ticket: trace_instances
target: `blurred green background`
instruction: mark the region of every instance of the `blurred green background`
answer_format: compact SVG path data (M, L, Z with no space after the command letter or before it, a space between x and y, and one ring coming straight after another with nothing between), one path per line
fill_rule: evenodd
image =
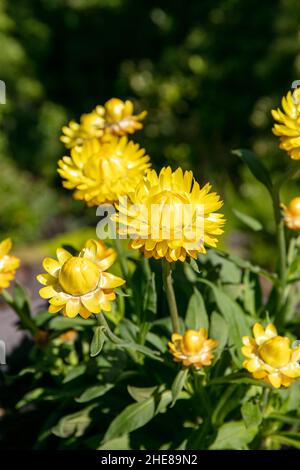
M268 230L272 228L271 214L264 189L259 187L231 153L232 148L247 147L254 149L275 174L287 165L289 158L277 149L277 140L271 133L271 108L279 105L281 96L291 87L292 81L300 77L300 0L167 0L163 1L131 0L0 0L0 79L7 83L7 105L0 105L0 237L8 235L21 245L52 237L64 231L77 233L80 227L96 223L95 211L85 211L81 202L73 202L70 193L62 189L56 170L56 162L66 152L59 141L61 126L114 96L134 99L139 110L147 109L149 113L144 129L134 136L147 150L157 168L165 164L193 169L200 182L210 180L225 199L225 211L228 221L226 243L240 250L250 251L253 257L267 262L270 256L261 242L268 241L268 235L248 237L232 211L233 206L259 219ZM286 198L297 193L297 187L287 187Z

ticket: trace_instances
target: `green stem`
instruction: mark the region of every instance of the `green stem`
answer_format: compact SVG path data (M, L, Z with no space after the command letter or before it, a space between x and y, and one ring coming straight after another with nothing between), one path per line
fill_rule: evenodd
M119 262L123 277L126 279L127 279L128 275L128 266L126 260L124 259L123 252L120 240L117 235L115 239L114 237L113 243L114 241L114 246L118 255L118 262Z
M278 290L279 298L278 313L277 311L278 319L278 323L282 323L284 312L284 308L286 300L287 271L287 247L284 222L280 205L280 189L285 182L292 179L299 171L299 167L298 162L293 162L288 169L277 181L274 185L271 194L272 198L274 215L276 227L276 234L279 257L279 265L278 269L279 275L279 286Z
M179 319L175 295L173 287L172 273L170 263L166 259L162 259L162 273L164 289L166 294L167 299L172 323L172 328L174 333L179 333L180 329L179 324Z
M284 301L284 292L286 284L287 255L285 234L285 230L284 221L281 213L279 193L279 187L277 191L275 188L273 195L273 204L274 216L276 225L276 229L277 243L279 255L279 270L280 292L280 307L282 308Z
M118 344L122 343L123 344L127 344L128 342L120 338L113 333L110 328L103 314L101 313L98 315L96 315L99 325L102 326L106 333L108 337L113 343Z

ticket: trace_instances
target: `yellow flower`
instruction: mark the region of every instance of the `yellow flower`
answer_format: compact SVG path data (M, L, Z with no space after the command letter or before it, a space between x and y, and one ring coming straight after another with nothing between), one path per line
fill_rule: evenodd
M64 187L70 189L75 189L74 196L75 199L84 200L89 206L98 205L105 203L112 203L118 200L121 195L124 195L133 190L141 179L146 169L150 166L149 157L145 154L145 150L140 148L139 145L128 141L127 137L118 138L113 136L108 142L101 143L95 139L85 143L81 149L73 148L71 152L71 157L64 157L58 163L59 167L58 172L61 177L65 179L63 183Z
M277 123L275 123L272 130L275 135L280 137L280 142L279 147L287 152L292 159L299 160L300 158L300 89L296 88L292 94L290 90L286 96L282 98L282 104L283 112L279 108L272 110L272 115Z
M168 343L171 354L176 362L182 362L184 366L189 366L193 365L197 370L205 366L211 365L214 356L212 351L217 345L217 341L208 338L208 333L206 328L200 328L199 331L193 330L186 330L183 336L175 332L172 336L172 341Z
M132 102L128 100L124 102L117 98L112 98L105 103L104 106L97 106L91 113L83 114L80 119L80 124L72 120L69 125L62 128L63 135L61 136L61 140L67 148L72 148L76 146L81 146L85 142L93 138L102 139L110 135L122 136L133 133L143 127L141 122L145 117L147 113L144 111L137 115L134 115L134 106Z
M62 311L65 316L72 318L78 315L86 319L93 313L98 314L102 311L111 311L111 301L117 297L113 289L125 283L124 280L109 273L105 272L115 261L116 255L115 250L106 248L103 242L94 240L88 240L77 256L73 256L66 250L62 248L57 248L57 260L49 258L44 259L43 266L47 273L38 275L37 278L39 282L45 286L39 292L40 296L45 299L49 299L49 313L55 313Z
M76 146L81 146L85 142L91 139L97 138L100 139L104 134L105 120L103 116L103 109L100 107L98 107L90 113L83 114L80 119L80 124L74 121L70 121L69 126L64 126L62 129L63 134L60 139L64 143L67 148L72 148Z
M294 230L300 230L300 197L296 197L291 200L287 207L283 205L284 219L285 224L289 229Z
M157 259L165 258L170 262L178 260L184 261L187 255L196 258L198 253L206 253L204 245L215 247L218 241L216 237L223 233L222 227L224 223L223 215L216 212L223 204L218 195L210 192L211 184L206 184L202 189L195 180L191 171L183 172L180 167L173 173L170 167L164 167L158 176L154 170L149 170L133 192L128 195L128 200L122 197L118 206L119 214L115 214L112 218L119 223L119 234L131 236L130 245L133 249L138 249L148 258L153 257Z
M20 261L19 258L9 254L12 247L12 243L10 239L4 239L0 244L0 293L3 288L9 287L10 281L14 279L16 271L20 265Z
M105 133L110 133L118 136L122 136L127 134L131 134L143 127L141 122L146 116L148 112L144 111L137 115L134 115L134 106L132 102L128 100L124 102L117 98L113 98L105 103L104 108L104 113L106 122L105 125Z
M287 387L298 377L300 377L300 365L298 362L300 358L300 346L291 348L289 338L276 335L277 331L274 325L270 323L265 330L261 324L256 323L253 328L253 332L254 338L246 336L242 338L243 343L242 352L247 359L244 361L243 365L252 375L255 379L262 379L267 383L276 388L280 388L282 386Z

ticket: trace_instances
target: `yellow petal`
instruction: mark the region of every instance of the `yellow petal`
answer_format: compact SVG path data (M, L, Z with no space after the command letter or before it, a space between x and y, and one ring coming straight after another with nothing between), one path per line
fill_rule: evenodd
M268 336L268 338L270 338L276 336L277 336L277 331L276 327L272 324L271 323L267 325L265 332L266 336Z
M81 297L81 302L85 308L89 311L93 313L100 313L101 309L99 293L99 291L97 292L91 293Z
M67 317L72 318L76 317L79 312L80 308L80 300L76 298L72 298L68 300L65 306L65 311Z
M51 298L52 297L57 295L57 291L55 289L52 285L48 285L50 286L43 287L43 288L39 290L39 294L42 298L47 299Z
M49 285L56 283L56 278L49 274L44 273L42 274L38 274L36 278L41 284L46 286Z
M50 274L55 277L58 277L59 271L61 267L60 263L57 261L51 258L45 258L43 262L43 266L46 271Z
M102 273L99 285L102 289L111 289L122 285L126 282L122 278L115 276L112 274L104 272L105 273Z
M70 253L66 250L63 248L58 248L56 251L57 258L59 262L61 265L65 263L68 259L72 257L71 253Z
M0 243L0 258L1 258L8 254L10 251L12 247L12 243L10 238L8 238L4 240Z
M268 379L273 387L276 388L280 388L281 384L281 377L280 373L273 373L268 375Z

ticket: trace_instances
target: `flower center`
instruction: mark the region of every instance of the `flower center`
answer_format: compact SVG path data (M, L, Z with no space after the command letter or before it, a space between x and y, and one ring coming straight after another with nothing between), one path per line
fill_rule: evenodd
M62 267L59 274L59 282L64 291L69 294L74 295L82 295L87 293L93 290L97 287L99 280L100 272L98 266L88 259L80 257L72 257L68 259Z
M194 330L189 330L184 333L184 334L182 338L182 349L185 354L189 355L193 355L199 353L201 350L203 345L204 339L202 336L200 336L198 332Z
M292 216L296 217L300 217L300 197L295 197L290 203L288 207L289 210Z
M289 338L278 336L270 339L266 341L260 346L259 351L260 356L266 363L275 368L279 368L284 366L290 361L291 353L289 342Z

